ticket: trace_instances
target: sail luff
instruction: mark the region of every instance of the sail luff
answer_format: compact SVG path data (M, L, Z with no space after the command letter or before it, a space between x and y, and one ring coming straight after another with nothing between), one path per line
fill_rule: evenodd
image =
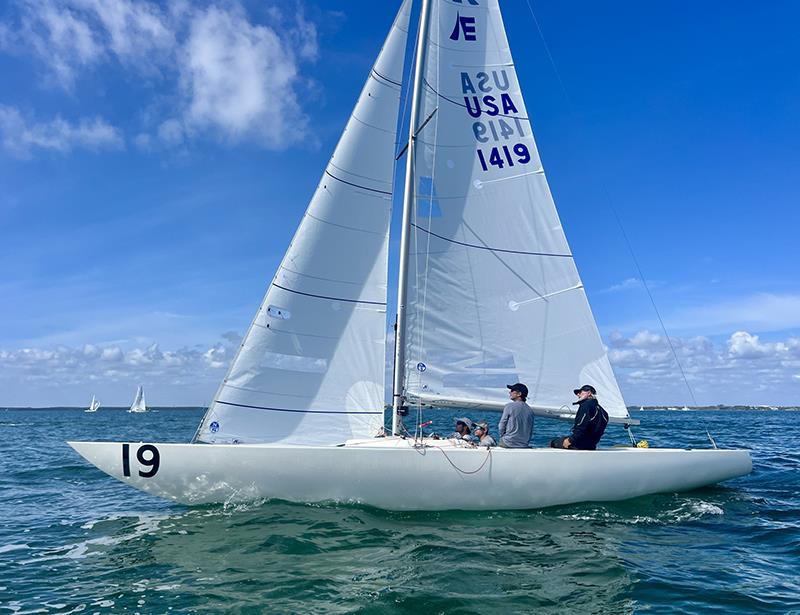
M415 166L417 133L420 121L427 51L431 9L431 0L423 0L417 36L416 61L412 99L404 191L398 276L396 338L393 377L392 422L392 435L398 435L400 431L399 418L399 411L404 402L405 357L407 320L408 270L412 210L415 200Z

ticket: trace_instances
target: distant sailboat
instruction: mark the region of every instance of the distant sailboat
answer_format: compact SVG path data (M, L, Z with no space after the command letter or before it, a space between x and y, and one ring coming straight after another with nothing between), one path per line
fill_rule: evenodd
M93 395L89 406L85 411L85 412L90 413L96 412L100 407L100 402L96 399L95 395Z
M638 424L628 413L596 325L541 164L497 0L422 0L413 84L403 77L412 1L405 0L311 202L214 399L190 443L69 442L76 451L105 472L129 485L170 500L192 504L273 498L298 502L349 502L395 510L526 509L585 501L620 500L653 493L689 490L749 473L753 467L747 450L614 447L593 451L464 447L462 441L406 436L401 420L410 405L500 410L508 400L506 384L519 381L531 386L528 403L537 415L572 421L572 389L587 382L595 386L613 424ZM400 248L391 430L383 434L389 241L396 161L404 158L405 180ZM403 87L411 97L408 140L396 134Z
M143 387L139 385L133 402L128 412L133 413L142 413L147 411L144 392Z

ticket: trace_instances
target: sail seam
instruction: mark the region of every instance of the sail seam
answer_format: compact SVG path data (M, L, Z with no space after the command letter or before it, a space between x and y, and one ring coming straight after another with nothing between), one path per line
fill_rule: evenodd
M380 237L385 236L385 233L366 229L349 226L335 223L316 216L306 211L306 216L323 224L325 224L345 230L373 235ZM305 274L297 274L301 276ZM305 276L308 277L315 277L313 276ZM350 283L349 281L344 283Z
M273 282L272 285L278 288L292 293L315 298L352 303L360 303L372 305L386 306L386 302L380 302L360 300L351 299L321 295L299 291L285 287Z
M295 275L309 279L317 280L325 282L329 282L349 285L357 287L361 285L357 282L311 275L296 271L282 264L281 264L279 268L294 275ZM321 220L313 216L311 217L324 223L331 224L335 226L340 226L323 220ZM350 227L341 227L345 229ZM359 230L358 228L353 230ZM306 215L311 215L307 213Z
M414 227L433 236L445 241L466 247L487 250L493 252L514 254L551 257L568 258L572 258L573 254L546 253L504 249L467 243L445 237L437 234L416 224L411 223Z
M364 186L351 182L349 182L333 175L326 169L325 174L334 179L340 182L354 187L373 192L381 194L388 196L392 196L392 192L388 192Z
M258 406L241 404L223 401L221 400L215 400L215 403L238 407L255 409L279 412L314 414L335 414L358 415L374 415L383 414L383 411L349 411L305 410L300 410Z
M283 393L272 391L266 391L252 388L233 385L229 383L225 383L224 385L226 389L227 388L235 389L239 391L243 391L249 393L264 394L285 397L290 397L300 399L307 399L307 395L291 394Z
M403 87L401 83L393 80L383 75L373 68L371 72L378 78L391 84L399 87Z
M339 338L332 336L324 336L300 332L284 330L271 326L254 323L254 326L261 328L272 333L280 333L280 334L297 336L328 340L336 340Z
M395 135L396 131L392 129L388 129L365 121L361 119L354 113L351 116L351 118L364 126L384 133L390 135Z

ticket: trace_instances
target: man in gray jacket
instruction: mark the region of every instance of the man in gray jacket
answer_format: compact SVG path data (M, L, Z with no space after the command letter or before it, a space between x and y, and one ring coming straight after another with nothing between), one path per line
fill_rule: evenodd
M519 383L507 385L511 402L505 406L499 424L500 446L506 448L528 448L533 431L534 414L532 409L526 403L528 392L526 385Z

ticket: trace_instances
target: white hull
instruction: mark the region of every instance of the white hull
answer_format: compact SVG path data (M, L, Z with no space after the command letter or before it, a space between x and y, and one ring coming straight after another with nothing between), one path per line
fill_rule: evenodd
M362 504L390 510L484 510L529 509L587 501L617 501L654 493L685 491L744 475L753 469L748 451L707 449L697 450L616 448L593 451L572 451L549 449L476 449L455 447L448 441L416 450L408 440L389 438L383 440L361 441L341 447L306 447L281 445L127 444L129 477L124 476L125 443L103 442L68 442L78 453L109 475L156 496L187 504L198 504L275 499L306 503L338 502ZM157 471L149 478L139 475L152 473L154 454L158 455Z

